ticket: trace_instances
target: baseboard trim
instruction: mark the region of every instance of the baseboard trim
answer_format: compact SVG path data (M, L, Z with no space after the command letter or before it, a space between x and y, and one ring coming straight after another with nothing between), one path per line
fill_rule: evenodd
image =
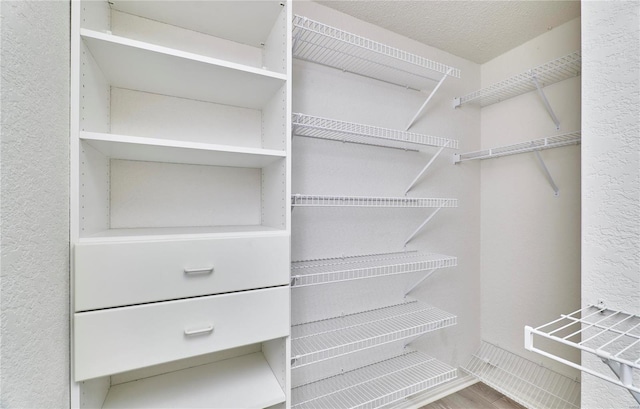
M418 409L428 404L450 395L479 382L477 378L471 375L464 373L464 376L460 376L453 380L444 384L415 395L413 395L398 403L393 405L394 409ZM463 373L462 369L458 369L458 373Z

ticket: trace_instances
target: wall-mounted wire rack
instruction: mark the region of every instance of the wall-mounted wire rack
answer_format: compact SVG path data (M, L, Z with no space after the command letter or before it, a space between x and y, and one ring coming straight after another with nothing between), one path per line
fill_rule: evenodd
M354 370L292 389L292 408L299 408L379 408L398 401L408 396L431 388L454 379L457 375L455 369L422 353L409 350L407 353L373 364Z
M479 349L463 369L470 373L489 386L528 408L533 409L580 409L580 384L577 380L569 378L488 342L483 341Z
M362 350L398 341L418 337L432 331L455 325L457 321L457 317L434 307L412 300L397 305L329 319L294 325L291 333L293 369Z
M292 284L293 288L355 280L372 278L423 271L427 271L457 266L457 257L414 251L399 252L358 256L300 261L295 261L291 263Z
M294 135L344 142L414 151L419 151L423 146L444 147L458 149L458 141L451 139L367 125L314 116L294 112L292 122Z
M457 207L457 199L443 198L421 198L399 197L376 197L354 196L342 196L310 195L296 194L292 196L292 206L297 207L371 207L394 208L428 208Z
M525 326L525 348L594 376L628 389L636 400L640 403L640 385L634 383L634 374L637 380L640 373L640 316L599 306L590 305L585 308L576 311L536 328ZM614 373L615 377L604 374L540 349L534 346L534 341L538 336L594 355L601 359Z

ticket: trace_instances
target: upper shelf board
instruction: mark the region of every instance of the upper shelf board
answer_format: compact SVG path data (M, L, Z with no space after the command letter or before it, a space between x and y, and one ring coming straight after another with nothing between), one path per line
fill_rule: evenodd
M292 206L309 207L375 207L398 208L427 208L450 207L458 207L457 199L443 198L422 198L400 197L373 197L351 196L333 196L296 194L292 196Z
M283 7L284 1L152 1L110 0L111 8L120 11L168 24L240 43L258 47L263 46Z
M483 107L538 89L533 79L535 78L541 87L544 87L563 80L580 75L581 71L581 55L578 51L551 61L499 82L487 87L454 99L454 107L473 102L477 102Z
M293 21L293 54L295 58L320 64L389 83L417 90L423 90L433 88L433 80L440 80L443 75L447 74L460 79L460 70L432 60L329 26L296 14Z
M451 139L367 125L319 117L294 112L292 121L293 127L293 134L301 136L344 142L406 150L416 151L424 146L445 147L458 149L458 141Z
M186 52L87 29L81 29L81 36L110 84L117 87L228 105L258 109L263 108L285 81L287 75Z
M454 154L454 163L479 159L479 160L492 158L548 149L577 144L581 143L581 132L579 131L544 138L493 148L477 151L461 154Z
M284 151L249 148L170 140L99 133L85 132L80 132L80 139L86 142L102 153L111 158L117 159L203 165L254 168L263 168L286 156Z

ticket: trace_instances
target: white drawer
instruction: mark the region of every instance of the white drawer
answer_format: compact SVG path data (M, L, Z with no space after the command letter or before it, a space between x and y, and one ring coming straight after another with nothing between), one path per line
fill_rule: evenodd
M75 245L75 312L205 295L282 285L287 285L289 278L289 235L277 236L193 239L169 241L96 243Z
M173 301L145 305L79 313L74 314L74 376L76 381L94 378L235 347L287 336L290 330L289 309L290 287L267 289Z

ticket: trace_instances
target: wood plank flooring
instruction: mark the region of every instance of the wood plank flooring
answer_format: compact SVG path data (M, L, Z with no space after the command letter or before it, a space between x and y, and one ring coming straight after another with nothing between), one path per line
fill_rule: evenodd
M473 385L425 406L419 409L527 409L524 407L484 384L479 382Z

